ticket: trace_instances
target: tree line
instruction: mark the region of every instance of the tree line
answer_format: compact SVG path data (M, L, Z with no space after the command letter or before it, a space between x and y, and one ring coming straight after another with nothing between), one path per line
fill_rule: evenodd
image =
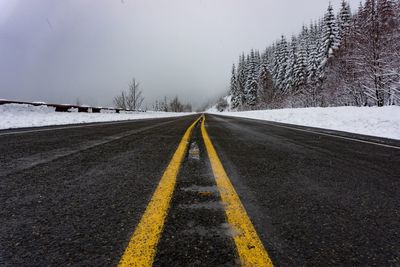
M155 111L174 112L192 112L192 108L191 104L187 103L186 104L181 102L181 100L179 100L178 96L173 97L169 102L165 96L163 100L156 100L154 104L153 105L153 110Z
M238 110L245 110L267 108L300 107L333 106L351 105L356 106L371 106L398 105L400 101L400 0L367 0L364 4L360 3L358 10L352 14L349 3L343 0L339 11L336 15L330 3L323 18L303 26L299 34L291 36L290 41L284 36L261 52L254 50L240 56L238 63L233 65L230 84L231 108Z
M139 83L134 77L129 84L127 90L122 90L120 94L114 97L113 101L116 108L138 111L142 109L142 105L144 100L143 91L140 87ZM181 102L177 96L173 98L169 102L165 96L163 100L156 100L152 108L153 111L176 112L192 112L192 108L191 104L185 104Z

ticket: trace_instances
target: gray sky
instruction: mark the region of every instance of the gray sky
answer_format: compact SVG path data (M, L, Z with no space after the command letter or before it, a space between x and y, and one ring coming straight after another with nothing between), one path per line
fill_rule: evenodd
M192 102L195 106L226 91L229 83L231 64L235 62L240 53L254 48L262 50L278 38L281 34L290 35L299 31L303 23L307 23L323 15L330 0L122 0L0 0L0 98L20 100L72 103L79 97L82 102L93 105L111 105L113 96L126 87L131 78L135 76L141 83L147 103L152 103L157 98L178 96L184 100ZM350 0L352 10L356 10L359 0ZM337 11L341 0L331 0Z

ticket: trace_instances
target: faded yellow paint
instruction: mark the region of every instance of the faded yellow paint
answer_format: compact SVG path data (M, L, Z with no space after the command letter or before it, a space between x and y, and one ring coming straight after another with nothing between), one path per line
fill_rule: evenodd
M124 253L119 262L119 266L151 266L154 260L157 245L162 231L164 227L165 219L167 215L170 203L175 186L178 173L189 143L191 134L194 127L201 117L200 117L187 129L179 145L163 175L141 219L134 232Z
M199 195L204 196L210 196L214 193L207 191L202 191L198 193Z
M215 179L223 202L228 223L232 226L237 234L233 238L243 267L244 266L274 266L258 235L248 215L226 173L208 134L205 127L205 116L203 116L201 130L204 141L211 164Z

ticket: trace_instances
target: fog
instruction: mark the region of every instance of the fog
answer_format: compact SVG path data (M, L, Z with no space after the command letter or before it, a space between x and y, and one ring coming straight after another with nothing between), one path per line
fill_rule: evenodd
M130 80L134 77L141 82L146 104L150 107L157 98L178 96L183 100L197 106L212 98L225 93L228 89L231 67L241 52L253 48L262 50L283 34L288 36L299 31L303 23L308 24L311 20L318 19L326 10L329 0L189 0L5 0L0 0L0 98L31 101L39 101L63 103L75 103L77 98L84 104L110 106L114 96L127 87ZM352 11L357 9L359 0L350 0ZM337 11L341 0L330 0Z

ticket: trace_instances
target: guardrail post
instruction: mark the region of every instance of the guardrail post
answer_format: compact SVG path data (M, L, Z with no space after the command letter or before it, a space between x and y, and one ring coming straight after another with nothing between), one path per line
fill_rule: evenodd
M61 105L46 105L49 107L53 107L57 108L54 110L57 112L68 112L68 111L70 107L71 106Z
M86 112L86 114L89 110L89 108L87 107L78 107L78 112Z

